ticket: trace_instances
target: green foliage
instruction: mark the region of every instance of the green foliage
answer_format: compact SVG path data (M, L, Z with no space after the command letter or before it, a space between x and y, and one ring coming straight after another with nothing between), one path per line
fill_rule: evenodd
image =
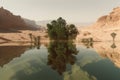
M31 40L31 43L33 41L33 37L32 33L30 33L28 34Z
M116 35L117 34L113 32L112 34L111 32L111 36L114 38Z
M56 71L60 74L62 74L66 69L66 64L70 64L73 65L75 63L76 59L75 55L77 55L78 51L75 44L74 45L72 41L65 41L67 42L63 41L65 42L59 41L53 41L55 42L50 42L48 49L49 54L48 57L48 63L46 63L52 67L50 68L56 69Z
M60 17L61 18L56 19L58 20L54 20L49 24L47 24L47 29L48 27L47 31L48 29L47 33L48 31L48 37L49 35L50 39L55 40L62 40L75 39L78 33L78 31L76 27L74 27L76 26L72 24L68 25L67 24L65 20Z

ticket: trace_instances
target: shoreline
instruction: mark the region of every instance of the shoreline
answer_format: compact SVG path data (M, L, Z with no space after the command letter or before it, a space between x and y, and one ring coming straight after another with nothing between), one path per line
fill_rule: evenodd
M31 44L31 42L29 41L13 41L9 42L2 42L1 41L0 46L30 46ZM94 43L92 44L103 43L111 43L112 45L113 41L105 41L97 42L99 41L95 41L91 43ZM42 40L41 39L40 44L45 45L50 43L48 42L52 42L49 40ZM76 41L72 41L77 45L80 45L78 44L83 45L87 43L85 43ZM115 41L115 43L116 43L120 42L120 41ZM35 43L33 42L32 42L33 44ZM62 42L62 41L61 40L61 42Z

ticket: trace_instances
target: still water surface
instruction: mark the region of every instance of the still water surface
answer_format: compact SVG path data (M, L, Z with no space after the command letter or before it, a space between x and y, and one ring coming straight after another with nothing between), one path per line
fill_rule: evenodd
M99 53L93 48L89 48L82 45L75 44L71 42L52 42L47 45L42 45L41 44L40 49L28 47L29 46L1 46L0 49L0 80L120 80L120 68L117 66L115 66L120 64L116 64L115 61L119 61L120 60L116 60L115 56L111 55L110 53L105 53L107 52L103 53L108 55L102 55ZM114 47L113 49L112 47L110 52L113 52ZM120 62L116 62L119 63L120 63Z

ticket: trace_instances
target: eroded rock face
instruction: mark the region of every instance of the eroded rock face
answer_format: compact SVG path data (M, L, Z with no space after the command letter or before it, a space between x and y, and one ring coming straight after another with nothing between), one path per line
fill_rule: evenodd
M114 8L112 12L107 15L101 17L93 24L87 27L86 27L78 30L81 31L79 35L77 36L76 40L78 41L83 38L88 37L92 37L94 41L111 41L112 39L111 35L110 34L114 32L114 33L118 34L117 35L115 39L116 41L120 40L120 7L116 7L118 8ZM91 33L89 35L85 35L86 33L87 32Z
M103 16L98 19L96 23L103 25L103 26L108 25L112 25L113 24L118 25L118 23L120 20L120 7L116 7L118 8L114 8L112 12L110 14Z
M17 16L12 14L11 12L7 10L2 7L0 9L0 32L18 32L18 30L31 30L36 28L32 28L27 25L21 17L22 16Z

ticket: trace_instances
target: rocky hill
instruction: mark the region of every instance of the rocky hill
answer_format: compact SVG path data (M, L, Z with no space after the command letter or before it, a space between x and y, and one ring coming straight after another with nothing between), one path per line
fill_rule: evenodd
M27 19L25 18L23 18L24 21L27 25L28 26L32 28L39 28L37 29L41 28L41 26L36 24L36 21Z
M114 8L112 12L111 12L107 15L105 15L99 18L95 24L94 23L95 28L97 25L99 28L104 27L106 27L111 26L109 27L119 26L120 24L120 7L116 7L118 8Z
M113 12L111 12L107 15L105 15L99 18L98 19L95 23L89 26L82 29L79 29L79 30L81 34L78 35L77 40L81 40L79 39L84 38L92 37L94 41L111 41L112 40L111 33L113 33L113 32L117 34L116 38L114 39L116 40L120 40L120 7L116 7L118 8L115 8L111 11Z
M20 17L22 16L17 16L12 14L11 12L7 10L2 7L0 9L0 32L20 32L17 30L34 30L38 29L34 27L29 27L29 25L25 23L25 21Z

